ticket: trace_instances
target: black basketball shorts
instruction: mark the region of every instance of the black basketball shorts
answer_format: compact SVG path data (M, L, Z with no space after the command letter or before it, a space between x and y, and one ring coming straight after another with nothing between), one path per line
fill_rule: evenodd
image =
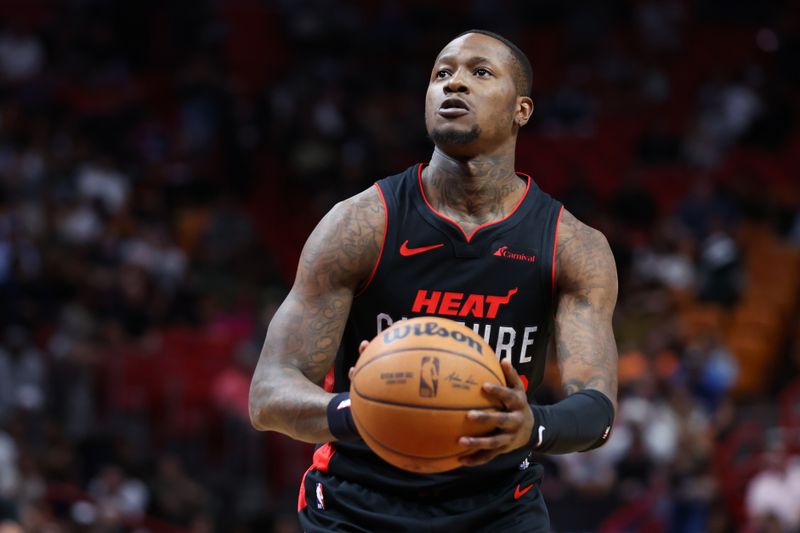
M474 533L478 532L505 533L549 532L549 518L540 488L541 472L539 465L514 473L505 484L488 487L476 487L473 494L450 497L441 494L434 498L418 494L398 495L390 491L379 492L340 478L328 472L315 457L314 465L306 472L301 485L298 506L299 520L304 533L334 532L387 532Z

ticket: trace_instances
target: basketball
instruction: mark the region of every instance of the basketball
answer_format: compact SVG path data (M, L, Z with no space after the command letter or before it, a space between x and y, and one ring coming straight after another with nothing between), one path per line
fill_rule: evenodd
M460 466L459 457L472 451L458 444L458 437L484 435L492 430L489 425L469 420L466 415L471 410L495 409L501 407L482 392L482 384L488 382L506 385L502 369L492 348L474 331L454 321L437 317L420 317L397 322L373 339L360 357L354 369L350 391L352 413L359 433L370 448L384 460L401 469L421 473L443 472Z

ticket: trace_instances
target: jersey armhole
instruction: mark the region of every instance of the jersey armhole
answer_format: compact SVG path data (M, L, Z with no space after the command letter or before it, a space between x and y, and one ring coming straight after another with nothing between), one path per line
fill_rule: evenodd
M557 294L557 286L556 282L557 276L557 263L556 258L558 243L558 236L561 217L564 210L563 204L560 208L556 221L555 228L553 246L552 259L551 290L551 295L553 303L553 316L555 319L555 311L557 306L557 302L556 298Z
M355 293L354 297L358 297L365 292L370 285L377 271L380 264L388 232L388 206L382 190L378 182L377 181L374 185L379 195L384 208L384 232L378 257L369 277L360 289Z

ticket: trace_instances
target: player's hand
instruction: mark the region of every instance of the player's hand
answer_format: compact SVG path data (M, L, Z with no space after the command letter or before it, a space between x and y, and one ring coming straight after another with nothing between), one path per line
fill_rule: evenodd
M519 376L508 359L503 359L501 363L508 387L490 383L485 383L482 388L487 395L500 401L505 408L505 411L470 411L467 415L470 420L489 423L496 429L489 437L460 437L459 444L475 451L460 458L460 462L465 466L476 466L488 462L497 456L522 447L528 444L534 424L533 415L528 403L524 386Z
M362 354L369 344L369 341L363 339L359 345L359 356ZM354 371L354 367L350 367L348 374L349 379L352 381L352 379Z

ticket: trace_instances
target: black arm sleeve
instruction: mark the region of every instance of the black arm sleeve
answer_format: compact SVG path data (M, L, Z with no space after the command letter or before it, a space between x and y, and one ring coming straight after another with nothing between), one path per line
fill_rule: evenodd
M530 405L535 420L530 443L535 451L550 454L562 454L580 451L587 451L598 447L605 443L609 436L615 415L613 404L607 396L597 390L587 389L575 393L555 404L546 406Z

